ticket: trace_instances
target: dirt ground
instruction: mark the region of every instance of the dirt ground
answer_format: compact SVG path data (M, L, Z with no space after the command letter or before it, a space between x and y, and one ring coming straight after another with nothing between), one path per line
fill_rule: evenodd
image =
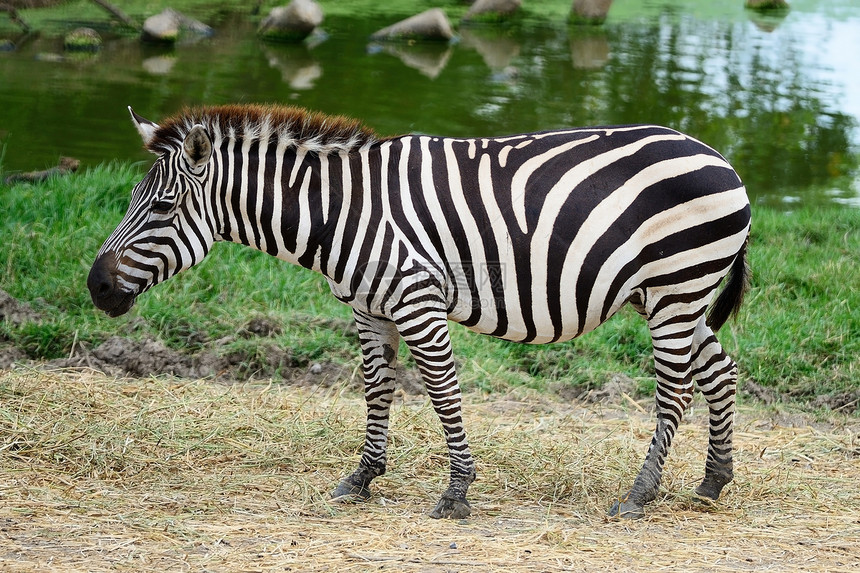
M703 469L707 414L698 397L680 429L667 465L660 497L647 507L647 517L637 521L610 521L604 512L638 472L654 423L649 401L636 402L622 391L612 403L563 402L556 396L524 392L501 396L466 395L466 422L480 475L470 491L473 516L461 521L437 521L426 517L444 486L446 465L438 423L423 396L401 393L393 414L389 473L373 483L374 495L367 504L333 504L325 493L355 464L363 436L363 403L349 384L326 383L315 388L261 383L238 385L164 378L120 378L87 371L27 369L0 372L0 571L465 571L860 571L860 419L833 415L824 420L781 409L743 406L737 418L735 480L713 504L692 495Z

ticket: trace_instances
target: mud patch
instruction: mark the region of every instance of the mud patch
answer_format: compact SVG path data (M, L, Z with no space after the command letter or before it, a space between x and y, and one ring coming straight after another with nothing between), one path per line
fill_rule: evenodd
M615 404L623 402L626 395L629 399L637 394L637 386L636 381L623 373L615 373L601 388L584 389L580 387L561 384L552 389L554 393L567 401L582 401L590 403L600 403Z
M850 413L860 409L860 390L852 390L848 391L840 392L817 396L809 403L812 407L819 408L824 407L834 411L844 411Z
M337 385L345 385L358 391L363 391L362 369L354 364L341 364L326 361L307 363L296 359L290 351L264 339L250 350L206 350L192 354L180 352L155 339L136 340L122 337L112 337L93 350L88 350L85 345L79 345L71 357L49 361L43 364L46 369L71 369L82 368L99 371L109 376L135 378L164 375L185 378L205 378L227 383L257 379L274 379L288 384L309 387L331 387ZM426 393L420 374L413 368L399 366L397 370L397 391L410 395L421 395ZM14 363L26 362L26 356L15 347L0 347L0 368L8 368Z
M10 369L16 364L24 363L27 361L27 357L25 353L16 347L11 345L0 345L0 370Z
M751 379L745 379L742 383L740 388L743 392L764 403L769 405L777 403L781 401L781 397L778 392L770 388L761 385Z
M245 326L242 331L245 334L249 336L259 336L268 337L279 334L283 332L283 327L276 320L266 317L254 317Z
M26 322L40 322L41 316L26 303L19 301L3 290L0 290L0 321L8 321L16 326Z
M173 350L160 341L153 339L136 340L120 337L112 337L91 351L81 344L71 357L48 361L44 367L52 369L85 368L100 371L110 376L127 377L141 377L165 375L187 378L205 378L228 382L262 378L271 378L293 384L315 386L320 384L329 386L346 382L351 385L360 386L360 377L353 374L353 368L330 363L298 364L289 352L272 343L263 342L249 351L232 351L226 352L210 351L188 354ZM21 355L10 354L13 361L20 361ZM4 355L0 350L0 361Z

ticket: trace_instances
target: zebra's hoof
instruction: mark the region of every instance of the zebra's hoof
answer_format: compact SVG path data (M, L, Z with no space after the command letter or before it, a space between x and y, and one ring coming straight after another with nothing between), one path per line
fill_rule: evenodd
M461 499L457 499L443 496L438 503L434 510L430 513L430 517L436 519L463 519L468 517L471 513L471 507L469 503L465 498Z
M340 503L354 503L366 501L371 497L371 491L365 486L358 486L351 484L343 480L331 494L331 500Z
M695 489L695 493L700 496L712 500L717 500L719 497L724 486L732 480L731 476L726 477L726 476L717 475L715 476L706 476L700 485Z
M610 517L614 517L624 519L642 519L645 515L644 506L628 501L616 501L610 509L608 513Z

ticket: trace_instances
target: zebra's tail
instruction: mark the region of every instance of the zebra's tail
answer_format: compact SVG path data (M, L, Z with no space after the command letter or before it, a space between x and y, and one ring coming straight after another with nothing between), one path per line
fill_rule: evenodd
M707 317L707 325L716 333L729 318L737 314L741 306L750 283L750 271L746 258L748 239L746 240L734 260L729 273L727 282L725 286L709 309Z

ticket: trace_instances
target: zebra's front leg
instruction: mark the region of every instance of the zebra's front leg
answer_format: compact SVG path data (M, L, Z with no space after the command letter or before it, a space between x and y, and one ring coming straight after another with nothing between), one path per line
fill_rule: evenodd
M656 392L657 424L645 461L630 490L612 506L609 512L609 516L635 519L644 517L644 505L655 499L659 491L664 463L676 431L687 407L692 400L693 392L690 357L694 325L687 330L681 325L671 323L666 327L659 326L651 328L657 384Z
M332 498L342 500L367 500L370 496L369 484L375 478L384 474L386 470L386 455L389 414L395 387L395 373L399 335L393 322L369 316L355 311L354 315L362 351L367 414L365 443L362 456L357 469L353 473L342 480L332 494Z
M461 413L461 397L449 335L446 315L440 311L410 315L397 323L400 333L410 350L420 371L434 410L442 423L450 459L450 483L429 517L459 519L468 517L471 512L471 506L466 498L467 490L476 477L475 465L468 444Z

